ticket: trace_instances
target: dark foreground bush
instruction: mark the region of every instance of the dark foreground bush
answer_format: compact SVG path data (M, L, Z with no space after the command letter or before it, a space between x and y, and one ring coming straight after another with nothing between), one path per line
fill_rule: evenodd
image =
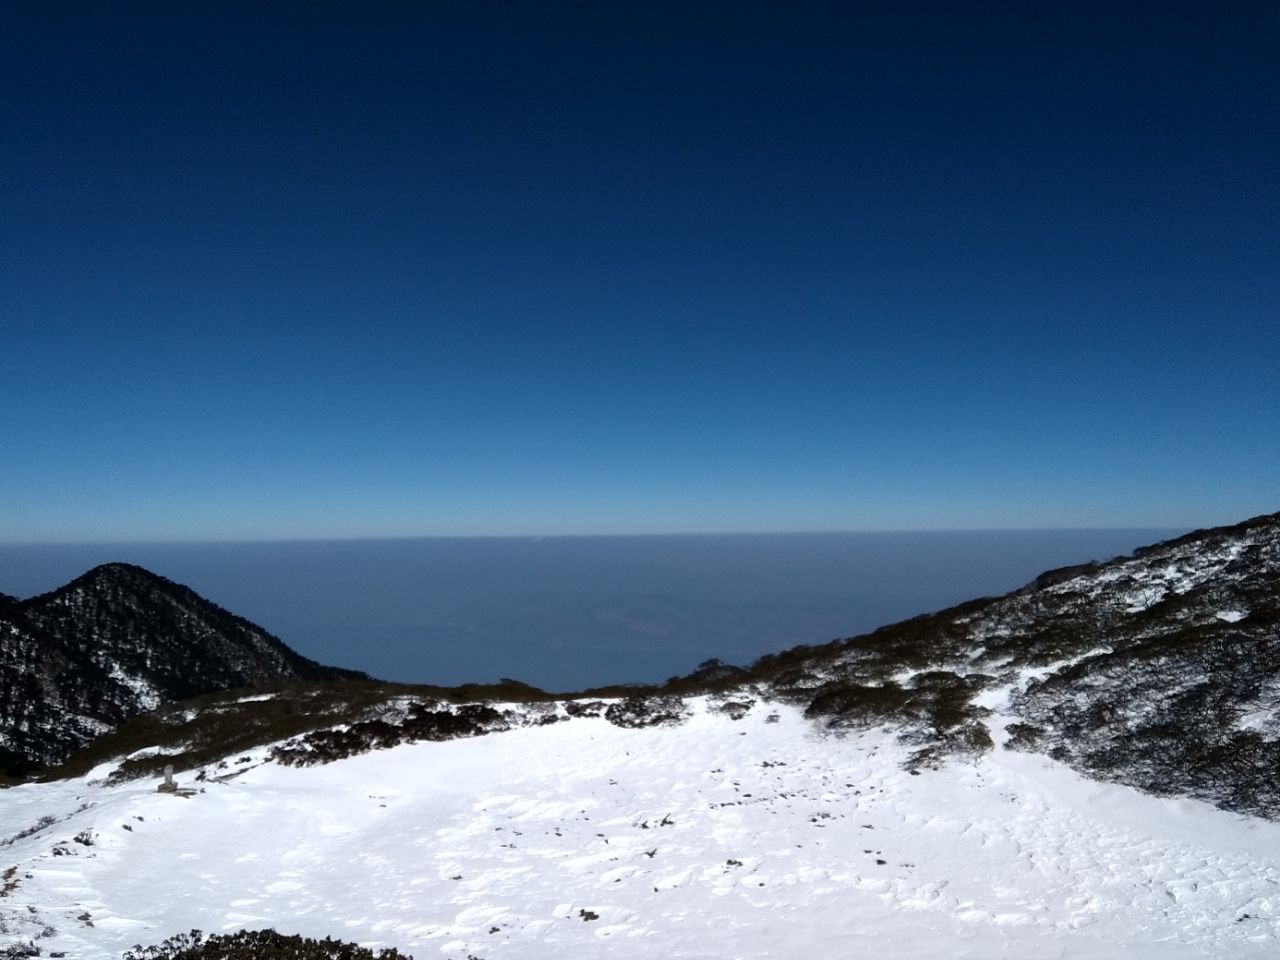
M315 731L273 748L270 756L283 765L303 766L331 762L378 749L386 749L406 742L447 740L478 736L510 729L513 724L504 714L485 704L465 704L449 709L433 709L420 702L411 706L405 718L397 722L375 719L354 723L345 728Z
M390 947L377 952L354 944L326 938L322 941L297 935L284 935L269 929L254 931L243 930L229 935L212 934L207 938L198 930L176 935L159 944L145 947L138 945L123 955L123 960L414 960Z

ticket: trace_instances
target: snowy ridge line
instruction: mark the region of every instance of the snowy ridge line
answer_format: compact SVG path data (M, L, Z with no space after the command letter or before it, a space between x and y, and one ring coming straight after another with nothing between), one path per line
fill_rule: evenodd
M1280 516L1273 515L1141 549L1130 557L1047 573L1025 588L1002 597L978 600L823 647L800 648L767 658L775 693L838 725L896 724L907 742L920 742L920 769L953 756L990 749L985 712L990 691L1008 690L1008 746L1048 754L1091 776L1137 786L1162 796L1193 796L1235 811L1280 818L1280 721L1274 689L1280 670Z

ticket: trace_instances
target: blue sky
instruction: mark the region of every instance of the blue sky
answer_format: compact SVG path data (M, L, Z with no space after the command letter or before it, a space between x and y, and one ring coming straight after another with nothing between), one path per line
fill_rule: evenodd
M1070 4L1049 12L1028 4L732 5L506 3L113 5L11 4L0 14L0 331L0 542L787 530L1198 526L1278 510L1280 303L1279 13L1273 4Z

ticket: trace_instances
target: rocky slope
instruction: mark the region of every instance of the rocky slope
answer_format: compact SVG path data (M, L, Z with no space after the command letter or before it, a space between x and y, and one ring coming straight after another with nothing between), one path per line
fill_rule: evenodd
M57 761L117 724L160 705L211 691L300 679L315 680L355 678L362 674L322 666L301 656L262 629L205 600L187 588L132 565L108 564L94 569L55 591L23 601L0 594L0 766L17 775Z
M1280 626L1280 513L1197 533L1135 551L1134 556L1045 573L1029 586L1000 598L980 600L826 646L796 649L761 660L750 669L751 680L766 684L773 695L805 704L808 714L838 728L887 724L901 727L903 740L918 746L912 762L923 767L956 753L988 750L995 739L1015 749L1044 752L1093 777L1129 784L1156 794L1192 796L1240 812L1280 819Z

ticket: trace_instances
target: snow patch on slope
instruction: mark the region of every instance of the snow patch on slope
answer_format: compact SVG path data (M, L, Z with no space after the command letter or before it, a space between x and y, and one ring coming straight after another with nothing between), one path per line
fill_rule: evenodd
M156 709L162 703L162 698L153 684L141 677L132 675L125 670L121 664L113 662L110 666L109 673L109 678L131 692L137 707L142 713Z
M1087 573L1048 588L1050 592L1059 594L1085 590L1095 601L1099 599L1130 614L1144 611L1170 595L1181 595L1201 585L1222 572L1223 568L1239 558L1245 550L1256 542L1256 537L1242 537L1213 550L1198 544L1194 550L1176 554L1162 566L1153 566L1146 558L1138 557L1121 561L1105 571Z

